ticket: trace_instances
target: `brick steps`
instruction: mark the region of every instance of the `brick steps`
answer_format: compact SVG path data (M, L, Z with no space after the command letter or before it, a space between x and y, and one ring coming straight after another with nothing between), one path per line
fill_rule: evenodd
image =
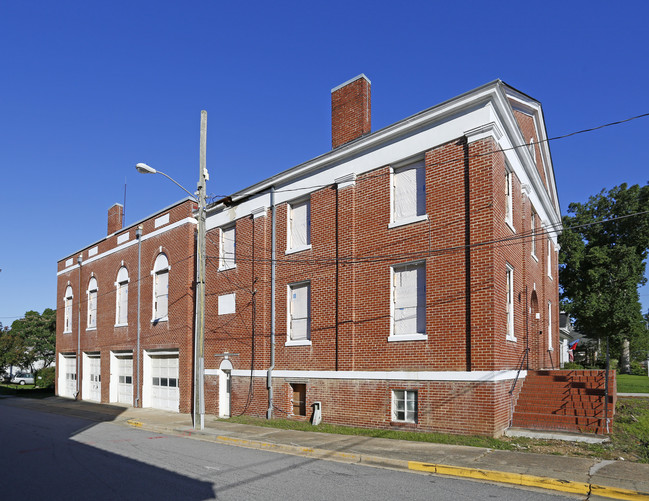
M558 370L554 371L531 371L523 383L512 418L512 427L542 430L555 430L603 434L605 430L605 377L603 371L569 371ZM608 416L613 417L615 401L614 374L609 387L614 390L609 397Z

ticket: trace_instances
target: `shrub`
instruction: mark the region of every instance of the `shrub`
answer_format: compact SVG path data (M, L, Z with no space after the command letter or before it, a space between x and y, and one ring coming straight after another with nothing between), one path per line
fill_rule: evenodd
M54 388L55 384L55 367L49 367L36 371L35 378L35 385L41 388Z
M563 369L582 370L584 369L584 366L576 362L568 362L564 364Z
M630 374L632 375L641 376L647 376L648 374L646 369L642 364L641 362L636 361L632 361L631 364L631 370Z

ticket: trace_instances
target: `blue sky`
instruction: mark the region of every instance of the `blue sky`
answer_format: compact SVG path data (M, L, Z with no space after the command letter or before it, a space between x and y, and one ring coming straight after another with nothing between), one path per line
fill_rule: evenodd
M362 72L372 80L372 126L374 131L497 78L542 101L550 137L649 112L649 44L646 33L649 1L628 1L614 5L611 1L482 2L316 2L118 1L0 1L0 323L9 324L26 311L56 307L56 261L105 236L107 210L114 202L123 202L125 179L127 184L126 221L128 225L183 197L184 193L163 177L138 175L133 164L147 161L193 191L197 182L200 110L208 110L208 192L223 196L330 150L330 89ZM646 184L649 180L649 117L618 126L550 143L562 211L570 204L623 182ZM645 312L649 306L649 287L641 291Z

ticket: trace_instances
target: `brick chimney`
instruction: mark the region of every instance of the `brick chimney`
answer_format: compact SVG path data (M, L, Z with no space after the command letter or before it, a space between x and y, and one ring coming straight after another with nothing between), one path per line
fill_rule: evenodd
M115 203L108 211L108 219L107 234L110 235L118 231L122 228L123 214L123 207L120 203Z
M332 148L336 148L371 132L371 82L363 73L356 77L336 87L331 90L332 124Z

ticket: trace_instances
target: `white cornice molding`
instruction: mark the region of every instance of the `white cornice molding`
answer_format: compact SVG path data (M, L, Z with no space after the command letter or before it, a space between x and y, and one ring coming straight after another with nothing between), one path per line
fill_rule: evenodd
M497 143L501 139L504 134L498 125L494 122L490 122L469 130L463 134L467 137L467 141L470 143L489 137L492 137Z
M353 172L335 179L335 182L339 190L349 186L354 186L356 182L356 174Z

